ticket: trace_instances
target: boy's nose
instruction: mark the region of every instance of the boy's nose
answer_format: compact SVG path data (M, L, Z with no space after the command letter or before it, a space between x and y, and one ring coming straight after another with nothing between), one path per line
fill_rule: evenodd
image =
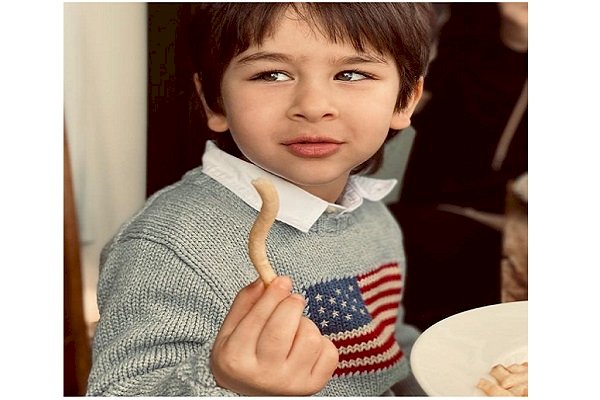
M339 113L334 101L333 96L332 89L326 85L320 85L316 83L305 82L297 86L292 103L288 110L288 117L295 120L303 120L311 122L316 122L324 119L326 120L335 119Z

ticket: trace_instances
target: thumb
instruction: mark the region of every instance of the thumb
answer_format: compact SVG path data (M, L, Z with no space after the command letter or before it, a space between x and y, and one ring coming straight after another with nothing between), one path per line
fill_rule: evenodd
M216 338L217 339L230 336L241 320L245 317L265 291L265 286L260 278L255 281L241 290L236 296Z

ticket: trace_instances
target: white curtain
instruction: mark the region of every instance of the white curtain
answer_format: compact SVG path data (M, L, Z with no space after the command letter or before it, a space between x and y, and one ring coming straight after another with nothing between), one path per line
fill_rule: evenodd
M97 320L96 291L100 251L121 224L139 208L145 201L147 88L147 7L145 3L64 3L64 107L80 232L85 316L89 324Z

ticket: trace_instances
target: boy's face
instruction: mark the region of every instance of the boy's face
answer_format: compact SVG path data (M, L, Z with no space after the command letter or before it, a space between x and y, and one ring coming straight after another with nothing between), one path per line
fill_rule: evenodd
M210 128L219 132L229 130L242 153L253 163L330 202L335 202L345 186L351 170L369 159L383 144L390 128L401 129L410 125L410 116L420 95L419 89L406 110L398 112L394 110L400 85L397 67L391 58L368 52L360 54L351 44L333 43L292 15L287 14L274 29L274 35L266 37L261 46L252 46L234 58L224 73L222 83L223 116L207 110Z

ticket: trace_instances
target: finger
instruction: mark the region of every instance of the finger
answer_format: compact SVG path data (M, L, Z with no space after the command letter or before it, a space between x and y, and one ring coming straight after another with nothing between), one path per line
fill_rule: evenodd
M300 366L309 365L309 372L314 365L318 358L321 350L322 340L322 336L316 325L309 319L303 316L300 321L288 359L296 365Z
M298 294L293 294L280 302L267 321L258 339L256 353L258 358L264 360L270 360L274 362L281 362L287 359L293 344L302 316L305 305L305 301L304 297Z
M306 375L305 389L310 393L316 393L324 387L332 376L338 365L339 356L337 348L329 339L322 335L317 327L312 321L305 317L303 317L300 324L288 362L293 363L295 369L305 371Z
M318 358L310 374L317 383L324 386L326 383L332 376L338 366L339 356L338 350L331 340L325 337L322 337L321 351Z
M283 276L274 279L244 317L239 322L227 340L240 346L251 344L254 350L260 334L269 318L273 312L282 300L290 296L292 287L291 278Z
M217 338L230 336L239 323L248 313L258 300L263 293L265 289L263 282L258 278L256 281L245 287L237 294L225 319L218 334Z

